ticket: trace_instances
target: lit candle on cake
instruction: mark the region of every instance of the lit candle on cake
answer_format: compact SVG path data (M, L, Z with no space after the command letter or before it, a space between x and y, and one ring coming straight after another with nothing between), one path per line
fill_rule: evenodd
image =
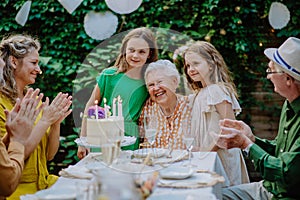
M120 96L118 96L118 117L122 117L122 100Z
M95 112L96 118L98 121L98 100L95 100Z
M106 98L103 98L104 105L105 117L106 118L108 118L108 111L106 103L107 102Z
M118 99L114 98L113 101L113 116L116 116L116 100Z

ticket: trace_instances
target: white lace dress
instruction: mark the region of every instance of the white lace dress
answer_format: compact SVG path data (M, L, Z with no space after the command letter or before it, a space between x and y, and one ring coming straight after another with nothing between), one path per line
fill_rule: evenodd
M224 86L217 84L212 84L202 89L196 94L190 95L191 102L193 102L192 109L191 130L194 134L195 138L195 143L193 144L201 150L199 151L210 151L215 146L217 138L213 133L219 134L219 121L221 118L219 114L216 109L216 105L224 101L231 103L233 111L236 115L241 112L241 108L237 100L234 95L229 94L229 93ZM222 149L218 150L218 154L221 160L228 177L230 185L236 185L249 182L249 179L246 166L240 149L235 148L228 150Z

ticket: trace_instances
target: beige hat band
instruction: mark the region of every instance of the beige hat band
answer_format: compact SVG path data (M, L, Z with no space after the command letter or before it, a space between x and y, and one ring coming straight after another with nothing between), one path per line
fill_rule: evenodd
M274 58L276 62L282 66L283 67L284 67L289 70L299 75L300 75L300 72L298 71L294 68L284 61L284 60L280 55L278 51L277 49L273 55Z

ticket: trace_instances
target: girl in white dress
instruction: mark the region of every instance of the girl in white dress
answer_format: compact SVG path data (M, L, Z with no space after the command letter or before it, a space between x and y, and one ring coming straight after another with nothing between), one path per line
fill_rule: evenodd
M191 130L195 135L194 150L197 151L217 151L229 180L229 185L235 185L249 182L246 166L242 155L240 149L233 149L229 150L221 149L216 145L217 136L215 135L219 133L219 120L224 118L235 119L235 116L241 112L241 108L237 100L237 95L236 88L233 82L226 64L223 58L213 45L204 41L198 41L193 44L185 51L183 56L184 60L184 71L187 77L189 83L195 92L190 98L193 103L192 113Z

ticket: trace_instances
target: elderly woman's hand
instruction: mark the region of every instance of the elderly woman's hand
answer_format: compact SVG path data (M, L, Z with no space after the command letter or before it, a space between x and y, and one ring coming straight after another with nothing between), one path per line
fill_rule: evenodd
M69 94L64 94L60 92L51 103L49 106L49 98L47 97L45 102L43 103L44 105L44 111L41 120L47 122L51 125L55 124L59 124L72 112L71 108L69 111L69 109L72 103L72 96L67 95Z

